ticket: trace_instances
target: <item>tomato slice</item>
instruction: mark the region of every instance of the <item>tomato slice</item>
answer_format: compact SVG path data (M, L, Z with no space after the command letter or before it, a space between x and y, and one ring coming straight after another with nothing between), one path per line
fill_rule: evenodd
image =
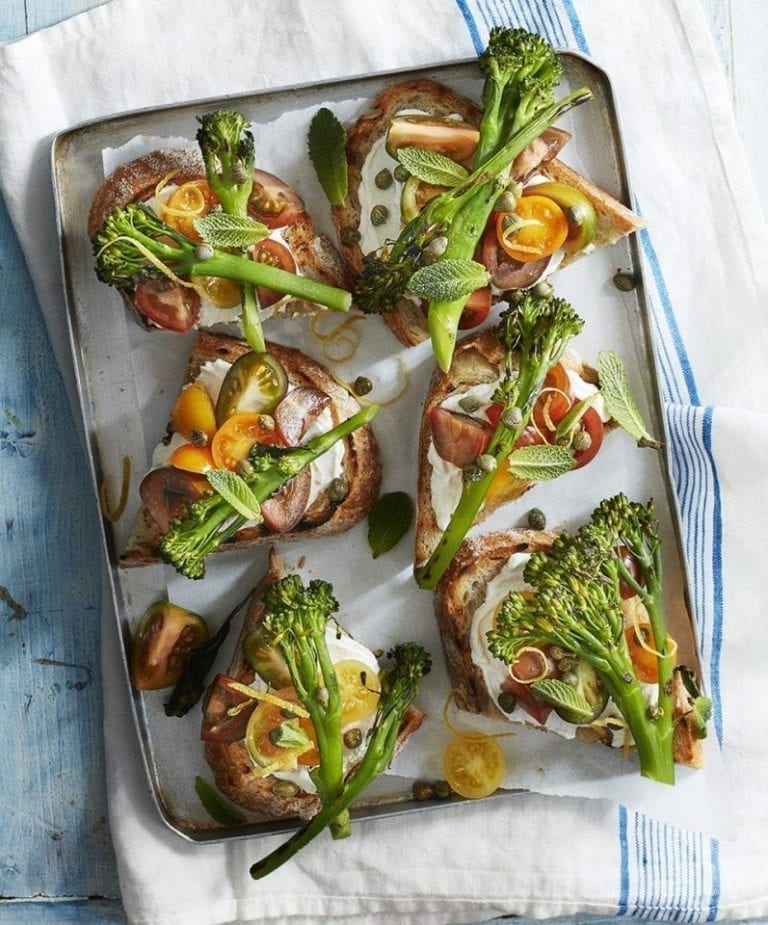
M537 427L548 437L554 432L549 423L557 425L565 416L571 408L570 386L567 373L563 365L559 362L548 371L540 394L535 404L532 416Z
M170 458L170 464L176 468L189 472L203 474L215 468L214 460L210 449L207 445L199 446L192 443L186 443L176 448Z
M408 222L415 218L422 210L428 201L447 189L447 187L430 184L414 176L410 176L404 185L401 194L400 200L401 216L404 222Z
M502 750L494 738L480 734L453 738L446 748L443 755L443 768L447 782L455 792L466 798L474 799L488 796L496 790L502 782L505 770L505 760Z
M639 681L650 684L657 683L659 678L657 656L645 649L640 643L634 626L628 626L625 631L628 648L635 672ZM643 642L651 648L656 648L651 625L650 623L639 623L639 629L643 636Z
M528 685L519 682L508 676L502 684L502 690L514 695L519 706L539 724L544 725L553 708L537 697Z
M482 421L436 406L430 410L430 423L432 430L432 436L436 451L441 458L461 468L475 461L487 448L493 433L492 429Z
M254 181L248 207L250 217L261 222L272 229L286 226L296 221L304 211L304 203L295 191L274 175L257 169L254 173Z
M242 301L242 292L239 284L231 280L220 277L208 277L198 276L191 279L203 291L205 298L217 308L224 310L234 308L240 305Z
M357 659L346 659L334 664L343 703L342 722L343 726L359 721L372 714L377 708L380 695L380 681L378 672Z
M245 736L245 744L252 759L257 765L266 766L277 763L284 765L286 770L292 769L296 763L311 767L319 763L319 755L315 747L299 755L299 749L293 749L274 744L270 736L283 722L295 723L313 742L315 738L314 729L311 719L286 716L285 708L264 701L259 703L249 719ZM285 687L273 692L275 696L289 703L301 703L293 687Z
M188 441L200 443L199 436L203 435L206 441L210 441L216 430L216 422L213 401L201 381L196 381L184 388L177 399L171 415L172 428Z
M168 466L151 470L142 480L139 490L141 498L150 515L164 533L168 529L171 520L186 516L191 505L211 490L205 477Z
M239 357L231 366L225 376L220 389L215 411L216 421L220 427L230 416L239 413L271 413L285 396L288 388L288 377L282 364L275 356L265 353L248 352Z
M330 397L322 391L309 387L299 387L288 392L278 405L274 413L277 426L286 445L291 446L298 446L308 430L330 404Z
M525 263L539 260L543 257L549 256L562 246L568 235L569 228L564 212L554 201L543 196L527 195L519 199L513 211L499 213L496 220L496 231L498 243L507 254L514 259ZM512 225L511 229L507 229L508 222Z
M163 329L184 333L190 330L198 319L200 310L200 297L194 289L178 285L166 278L148 280L139 284L134 291L134 302L139 313Z
M603 423L598 413L594 408L589 407L579 421L581 428L589 437L591 441L589 448L574 453L575 469L579 469L586 465L597 455L603 440L605 431Z
M496 230L496 226L499 213L492 213L485 230L477 257L490 272L493 285L502 290L516 290L528 288L536 283L547 268L550 258L546 256L526 263L511 258L499 245Z
M205 179L201 178L184 182L175 189L166 202L159 204L159 211L162 219L169 225L193 241L200 242L202 238L194 227L193 221L207 214L218 201Z
M464 330L473 328L483 323L489 315L491 309L492 295L490 286L486 286L471 293L462 313L459 324L459 329Z
M207 692L203 707L203 717L201 735L203 741L226 743L239 741L245 737L249 719L259 701L235 688L237 683L234 679L219 673L214 679Z
M265 427L262 414L254 413L241 413L230 416L217 431L211 445L211 451L217 468L224 468L235 471L240 463L246 459L256 443L275 446L282 445L281 437L276 427L269 428Z
M256 245L252 253L252 260L295 274L297 270L296 262L288 247L276 240L267 238ZM260 308L268 308L284 298L284 293L280 293L265 287L258 286L257 291Z
M199 615L166 601L160 601L151 606L144 614L131 643L131 682L137 690L159 690L175 685L180 678L186 663L192 651L208 639L209 631L205 620Z
M261 512L266 526L275 533L285 533L292 529L300 522L307 508L312 489L312 475L309 467L303 469L292 478L273 495L261 504Z
M621 560L636 582L642 586L644 582L638 562L625 546L620 546L616 551ZM635 592L623 579L620 583L620 595L623 600L627 600L635 596Z

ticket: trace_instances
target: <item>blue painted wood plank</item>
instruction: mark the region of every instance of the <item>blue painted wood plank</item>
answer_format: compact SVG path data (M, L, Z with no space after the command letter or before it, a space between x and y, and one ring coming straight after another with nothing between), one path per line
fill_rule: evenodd
M123 925L127 920L119 902L114 900L83 900L79 901L17 902L0 903L0 925L67 925L67 923L87 923L87 925Z

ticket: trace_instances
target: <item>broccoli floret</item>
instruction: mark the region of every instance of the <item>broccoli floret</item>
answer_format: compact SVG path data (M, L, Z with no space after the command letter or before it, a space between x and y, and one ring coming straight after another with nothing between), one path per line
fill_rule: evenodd
M284 844L250 868L253 879L261 879L286 862L342 814L347 813L350 805L374 779L384 773L391 763L405 714L417 695L420 679L430 672L431 662L429 654L417 644L408 642L395 645L387 656L393 663L381 676L381 695L365 753L359 764L347 778L338 796L327 803L305 828L300 830Z
M247 208L253 185L254 159L254 140L248 122L242 114L229 110L219 110L199 117L200 127L197 133L197 139L205 164L208 183L226 213L243 217L247 215Z
M185 517L173 520L162 538L159 551L163 559L188 578L197 579L205 576L205 558L245 525L246 519L221 495L214 492L193 503ZM251 453L253 471L243 476L258 504L267 500L295 475L349 434L370 422L380 410L378 405L370 405L325 433L307 442L304 446L292 448L266 448L256 444Z
M638 750L642 775L663 783L674 783L673 736L674 727L673 678L675 645L668 632L663 611L660 545L652 502L644 506L619 495L602 502L592 515L591 521L574 535L561 534L550 549L533 554L526 566L524 577L534 590L534 595L510 594L503 604L494 629L488 633L490 652L510 665L524 646L550 643L571 652L591 664L623 716ZM658 666L657 692L653 703L646 698L631 659L623 621L621 588L622 582L633 590L646 608L651 625ZM629 554L639 569L637 578L623 558Z
M421 587L431 589L435 588L471 527L493 481L497 469L503 465L527 425L548 371L559 361L569 340L581 331L584 323L567 301L551 296L537 296L531 290L517 295L510 307L500 317L497 333L505 352L505 374L492 399L503 406L498 424L485 453L494 457L496 465L476 480L464 482L460 501L428 562L416 570L416 579Z

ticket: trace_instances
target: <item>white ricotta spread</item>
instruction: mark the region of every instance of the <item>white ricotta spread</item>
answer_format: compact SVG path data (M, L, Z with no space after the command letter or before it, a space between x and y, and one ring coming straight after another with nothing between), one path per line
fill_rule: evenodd
M386 135L373 144L363 164L358 194L360 203L361 215L359 230L361 234L360 246L364 254L377 250L384 245L387 240L396 240L402 227L400 200L404 184L394 178L394 171L400 162L390 156L386 150ZM371 212L375 205L384 205L388 210L388 216L386 221L380 225L373 225L370 219ZM375 178L382 169L388 169L393 175L393 180L388 189L380 189L376 186Z

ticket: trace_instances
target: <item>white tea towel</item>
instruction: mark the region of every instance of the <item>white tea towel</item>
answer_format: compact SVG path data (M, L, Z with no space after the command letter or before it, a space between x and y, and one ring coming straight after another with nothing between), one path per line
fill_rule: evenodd
M768 447L768 421L763 411L768 330L761 313L768 294L763 258L768 240L729 109L726 88L696 0L467 0L260 0L118 0L0 50L0 184L32 273L60 363L70 373L48 166L50 137L73 124L127 110L462 58L480 50L493 23L520 25L545 33L552 42L588 53L611 74L618 99L636 202L649 225L641 240L688 559L699 639L715 710L713 731L722 746L739 834L728 843L681 831L608 803L530 796L360 824L352 842L317 841L291 864L257 885L248 880L248 865L275 841L203 847L187 844L164 828L150 800L132 735L112 616L104 620L105 709L111 821L126 909L133 923L201 925L241 922L462 922L498 914L637 913L647 917L694 921L768 916L768 800L763 783L768 748L761 733L768 618L758 558L768 539L761 478Z

